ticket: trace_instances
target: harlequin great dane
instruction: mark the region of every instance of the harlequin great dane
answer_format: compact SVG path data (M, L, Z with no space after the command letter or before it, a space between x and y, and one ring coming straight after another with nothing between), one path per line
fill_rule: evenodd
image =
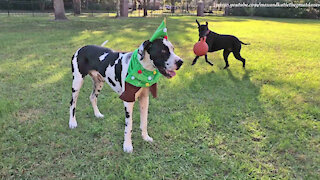
M105 81L107 82L112 89L120 95L124 90L125 79L128 72L129 63L131 59L132 52L126 53L116 52L108 48L94 45L88 45L77 50L73 56L71 64L73 74L72 91L72 98L70 104L70 112L69 127L72 129L77 127L77 123L75 115L76 104L80 89L86 75L90 75L93 81L93 90L90 96L90 100L92 104L95 116L99 118L105 117L100 112L97 105L97 99ZM170 41L164 38L162 39L157 39L152 42L148 40L141 44L138 49L138 58L142 66L149 71L153 71L157 68L161 74L167 78L171 78L176 75L175 70L179 69L183 63L182 59L174 53L174 48ZM135 94L135 98L139 99L140 109L140 127L142 131L142 138L146 141L151 142L154 140L148 135L147 128L147 123L149 99L149 88L140 88L139 91ZM132 126L132 117L134 102L129 102L123 101L125 108L125 126L123 150L129 153L133 151L132 140L131 142Z

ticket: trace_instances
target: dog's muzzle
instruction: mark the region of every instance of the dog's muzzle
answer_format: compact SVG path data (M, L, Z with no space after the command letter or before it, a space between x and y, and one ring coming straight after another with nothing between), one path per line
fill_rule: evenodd
M199 36L200 38L208 36L208 34L212 31L208 30L204 33L199 34Z
M179 70L183 63L183 61L182 60L178 60L176 63L177 69L175 70Z
M163 68L158 68L158 69L160 72L162 74L166 77L170 79L171 78L175 76L176 74L176 72L175 71L180 69L181 65L182 67L183 62L180 58L177 62L176 60L175 66L176 64L176 68L174 70L170 70Z

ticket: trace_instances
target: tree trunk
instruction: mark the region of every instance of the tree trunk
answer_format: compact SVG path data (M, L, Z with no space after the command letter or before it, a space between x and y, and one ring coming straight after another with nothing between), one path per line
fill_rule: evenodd
M116 0L116 17L120 17L120 0Z
M39 4L40 8L40 11L44 11L45 9L45 2L46 1L42 0L38 3L41 3Z
M147 12L147 0L144 0L143 9L144 7L144 15L142 16L146 17L148 15Z
M133 0L133 5L132 9L134 10L138 9L136 8L137 4L136 6L137 3L136 0Z
M63 0L53 0L54 6L54 7L55 20L67 20L67 16L66 18L65 14L64 4Z
M73 0L73 6L74 14L78 14L77 15L81 14L81 0Z
M86 5L85 9L88 10L89 8L89 0L86 0L85 3L85 7Z
M120 16L123 17L128 17L128 0L120 0Z
M175 13L175 0L171 0L171 13Z

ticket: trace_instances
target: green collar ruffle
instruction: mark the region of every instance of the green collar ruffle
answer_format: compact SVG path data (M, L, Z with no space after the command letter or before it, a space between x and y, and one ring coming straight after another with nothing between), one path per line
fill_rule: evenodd
M138 58L138 49L136 49L133 53L131 57L131 58L128 70L128 74L126 78L125 77L125 81L137 87L149 87L158 82L159 79L161 75L159 71L157 69L153 71L146 70L141 64L139 59Z

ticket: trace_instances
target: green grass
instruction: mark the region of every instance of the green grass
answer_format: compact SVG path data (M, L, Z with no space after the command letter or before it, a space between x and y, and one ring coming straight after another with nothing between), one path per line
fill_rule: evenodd
M159 85L159 99L150 99L149 132L155 143L144 142L140 135L138 105L134 111L133 142L134 152L128 155L122 151L124 124L123 104L115 93L106 84L99 97L99 108L106 118L102 119L95 119L89 98L92 87L91 79L87 77L79 96L77 112L78 129L70 130L68 126L72 76L70 64L72 54L80 47L87 44L100 44L108 39L108 46L116 50L133 51L141 43L150 37L161 21L161 18L138 18L118 19L102 17L69 17L70 21L54 22L52 17L0 17L0 179L68 179L72 178L95 179L279 179L317 179L320 175L320 46L320 22L315 20L222 17L198 18L203 22L208 20L211 30L224 34L233 34L243 41L252 45L242 47L242 56L247 59L247 68L243 70L241 62L229 57L230 68L223 71L224 64L221 51L209 55L209 59L214 63L213 68L204 62L204 58L200 58L195 66L190 65L194 57L192 50L193 44L198 40L195 17L171 17L167 19L170 40L175 45L176 53L184 59L185 63L174 79L161 78Z

